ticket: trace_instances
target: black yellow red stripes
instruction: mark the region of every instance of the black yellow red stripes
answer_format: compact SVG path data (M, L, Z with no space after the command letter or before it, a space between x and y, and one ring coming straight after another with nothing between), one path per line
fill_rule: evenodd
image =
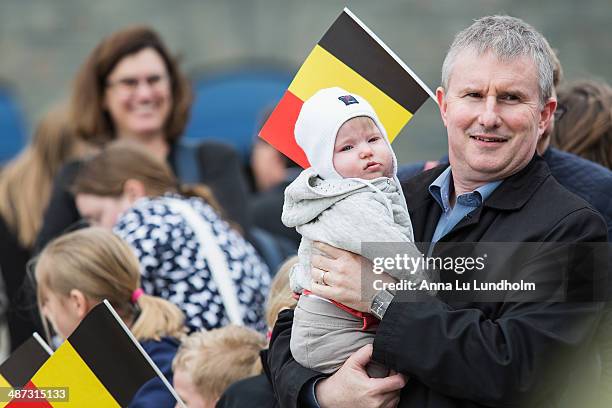
M121 404L129 402L137 390L147 381L157 375L134 344L104 305L100 304L92 310L69 338L69 342L82 359L116 400ZM119 364L131 369L121 371Z
M34 337L30 337L12 353L10 357L0 366L0 374L8 384L14 388L20 388L25 385L45 362L49 358L49 354Z
M350 93L357 94L364 98L373 106L389 137L391 142L413 115L410 112L365 78L360 75L350 67L317 44L312 51L296 75L288 90L304 102L320 89L338 86Z
M128 405L137 391L148 381L158 375L107 306L102 303L93 308L73 333L54 353L32 379L32 385L38 388L59 387L68 387L70 395L68 402L51 402L52 407L119 407Z
M325 34L318 44L341 61L397 102L410 112L414 114L429 96L425 89L415 80L406 74L406 70L370 35L350 16L344 11Z
M283 97L258 135L297 163L306 168L310 165L304 154L295 141L294 134L294 126L303 103L320 89L332 87L341 87L349 93L354 93L368 100L385 128L388 138L392 142L416 111L432 93L386 45L346 8L328 30L303 63Z
M307 169L310 165L303 151L297 146L293 137L293 128L303 104L303 100L294 95L291 91L287 90L278 104L273 113L266 122L260 133L261 137L300 166Z

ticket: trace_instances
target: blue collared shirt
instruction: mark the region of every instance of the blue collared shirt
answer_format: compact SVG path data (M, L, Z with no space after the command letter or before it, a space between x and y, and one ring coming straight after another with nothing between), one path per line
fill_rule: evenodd
M447 234L465 217L470 213L480 207L483 203L500 184L504 180L490 182L480 187L473 191L459 195L456 199L455 205L451 207L450 201L452 182L452 174L450 165L446 170L437 177L429 186L429 191L432 196L441 207L442 212L431 241L432 243L428 255L431 255L435 243L437 242Z

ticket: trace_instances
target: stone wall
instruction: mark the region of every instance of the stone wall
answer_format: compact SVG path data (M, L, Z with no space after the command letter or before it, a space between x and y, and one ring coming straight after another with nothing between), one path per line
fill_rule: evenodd
M93 1L65 0L1 0L0 5L0 80L10 84L22 102L30 126L51 103L66 95L71 79L81 62L102 36L131 23L148 23L160 31L174 51L182 54L184 66L189 73L231 61L253 58L269 58L297 66L346 4L373 30L434 90L439 82L439 71L444 54L454 34L475 18L485 14L506 13L523 18L544 33L559 53L569 79L593 76L612 81L612 27L610 23L612 8L609 0L542 0L535 2L528 0L381 0L377 1L297 0L115 0ZM435 157L444 151L445 139L435 103L431 101L424 106L395 144L401 159L411 160L421 157Z

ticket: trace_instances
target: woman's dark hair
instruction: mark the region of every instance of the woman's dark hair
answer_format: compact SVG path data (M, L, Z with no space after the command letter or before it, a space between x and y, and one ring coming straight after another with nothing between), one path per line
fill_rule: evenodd
M173 144L181 135L188 120L192 99L192 93L189 81L179 68L177 60L169 52L158 33L146 26L132 26L125 29L115 32L101 41L90 54L78 72L72 89L71 106L71 118L77 135L87 141L99 144L103 144L115 138L116 132L113 121L103 105L107 80L109 75L120 61L125 57L147 48L153 48L163 60L169 75L173 103L164 129L167 142Z

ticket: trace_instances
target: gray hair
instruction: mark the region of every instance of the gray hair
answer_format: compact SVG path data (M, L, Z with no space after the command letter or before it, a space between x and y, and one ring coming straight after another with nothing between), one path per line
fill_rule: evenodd
M527 56L535 63L537 70L540 100L543 105L551 96L553 88L553 73L554 55L551 48L545 38L536 30L532 26L517 18L508 16L495 15L485 17L475 20L473 24L457 34L445 58L442 69L442 86L447 89L450 76L454 63L458 54L467 49L474 49L480 55L490 51L496 54L500 60L511 60L518 57Z

